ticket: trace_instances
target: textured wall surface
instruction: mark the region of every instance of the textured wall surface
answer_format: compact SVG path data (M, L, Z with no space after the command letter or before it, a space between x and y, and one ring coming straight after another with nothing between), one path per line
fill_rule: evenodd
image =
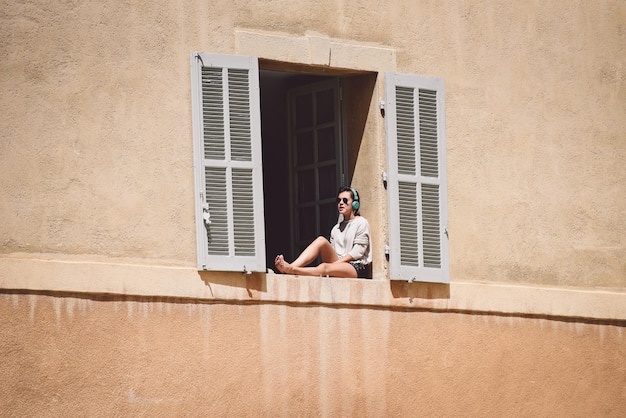
M626 343L623 327L511 317L308 306L295 307L279 304L201 304L155 300L96 300L85 298L0 294L0 317L2 321L0 344L0 377L0 410L12 416L441 416L623 416L626 411Z
M626 1L403 1L388 2L327 0L299 1L198 0L137 2L48 0L0 1L0 284L0 414L24 416L197 415L267 416L284 415L364 416L625 416L626 358L622 314L603 321L577 319L570 305L580 300L587 313L604 300L623 300L626 279ZM445 79L451 270L452 286L413 292L381 282L367 287L345 282L316 287L311 279L300 287L275 275L253 290L228 276L199 276L196 270L189 53L257 54L262 58L320 65L326 57L335 65L380 72L369 103L354 179L360 187L376 181L384 164L384 123L377 106L383 97L382 72L390 70ZM369 203L364 215L373 220L378 272L385 272L386 204L381 184L362 191ZM335 298L349 301L386 299L387 306L331 306ZM500 306L519 294L519 306L537 309L512 313ZM575 289L563 308L556 295L543 289ZM295 290L323 294L318 304L288 293ZM133 293L160 297L93 296L99 293ZM490 301L518 283L524 290ZM178 284L188 299L169 299ZM560 320L540 316L546 312L566 312ZM481 293L481 286L510 285ZM216 300L232 293L240 300ZM395 307L401 303L411 304L411 311Z
M189 51L237 53L237 28L301 37L307 33L395 50L398 72L441 77L446 81L449 208L452 279L513 282L624 289L626 273L626 166L622 163L626 158L626 4L622 1L584 2L412 1L381 4L329 1L301 2L101 2L93 4L58 1L2 2L0 20L0 187L3 197L0 207L0 252L5 253L57 253L137 259L152 263L193 265L195 257L189 63ZM381 166L382 121L375 120L376 128L367 130L355 182L371 183L375 177L361 167ZM371 194L367 217L385 220L384 192L377 185ZM382 253L386 228L377 221L376 244ZM376 107L383 92L377 89L371 105Z

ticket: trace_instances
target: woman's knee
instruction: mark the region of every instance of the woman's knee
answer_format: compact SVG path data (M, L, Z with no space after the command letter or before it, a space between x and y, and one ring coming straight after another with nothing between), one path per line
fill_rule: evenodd
M324 276L330 275L331 272L330 263L323 262L318 265L318 268L321 268L321 274Z
M319 236L313 241L313 245L321 252L327 251L332 248L328 239L323 236Z
M325 245L323 244L328 243L328 241L324 236L319 236L313 241L319 245Z

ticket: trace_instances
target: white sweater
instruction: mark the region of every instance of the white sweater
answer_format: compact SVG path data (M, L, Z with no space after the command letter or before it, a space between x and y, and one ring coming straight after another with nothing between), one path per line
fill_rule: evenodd
M342 221L334 226L331 232L330 242L339 257L340 258L347 254L351 255L354 261L364 264L369 264L372 262L370 229L368 221L363 216L356 216L353 220Z

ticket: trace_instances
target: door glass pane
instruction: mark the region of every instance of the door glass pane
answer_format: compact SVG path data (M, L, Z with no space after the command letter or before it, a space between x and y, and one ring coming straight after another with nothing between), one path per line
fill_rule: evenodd
M313 107L312 98L313 98L312 94L304 94L296 97L296 111L295 109L296 117L296 129L299 129L309 127L313 124L313 112L312 114Z
M328 166L319 168L319 199L334 198L337 191L336 165L332 165Z
M313 131L297 134L297 161L298 165L312 164L314 161L314 150Z
M298 241L311 241L316 235L315 206L310 206L298 209Z
M302 170L298 172L297 186L298 196L298 203L310 202L315 200L315 183L314 172L313 168L308 170Z
M337 222L338 218L337 206L334 202L331 203L320 205L320 227L321 235L328 237L330 237L330 231Z
M328 128L320 129L318 131L318 161L320 162L327 161L335 159L335 130L333 126Z
M334 117L335 113L333 89L328 89L316 93L317 124L327 123L334 122Z

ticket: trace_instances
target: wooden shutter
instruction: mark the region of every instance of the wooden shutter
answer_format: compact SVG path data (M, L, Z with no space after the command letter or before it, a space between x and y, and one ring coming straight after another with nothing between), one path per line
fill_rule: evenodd
M193 128L198 268L202 270L245 271L265 271L265 258L260 111L258 60L252 57L192 53L191 60Z
M444 83L442 79L392 73L385 73L385 110L387 145L389 225L389 258L391 279L449 283L449 249L447 231L447 187L446 183Z

